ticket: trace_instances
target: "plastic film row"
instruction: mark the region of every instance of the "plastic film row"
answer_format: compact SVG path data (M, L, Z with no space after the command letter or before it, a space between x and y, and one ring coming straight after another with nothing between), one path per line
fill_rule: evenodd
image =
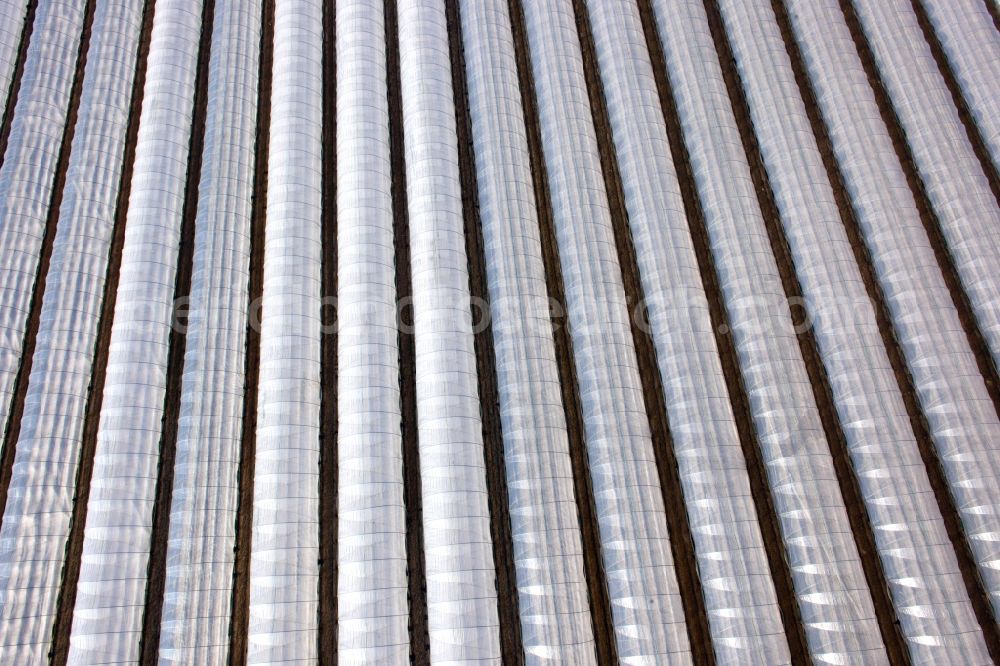
M977 327L1000 363L1000 219L990 181L1000 160L995 106L1000 44L986 0L394 0L272 0L240 0L0 0L0 102L10 134L0 164L0 431L13 433L0 447L0 663L59 661L67 637L69 664L136 663L156 648L163 663L223 663L246 638L246 663L410 663L495 663L520 650L526 663L596 663L608 649L624 664L690 662L708 652L718 664L789 664L804 644L813 663L887 663L903 645L914 664L990 663L994 627L982 627L977 585L1000 613L999 416L966 328ZM414 327L402 329L398 283L399 229L409 236ZM260 327L255 432L245 422L249 327ZM498 405L482 402L476 344L492 340ZM320 460L336 459L335 492L321 506L337 511L335 535L321 523ZM471 284L466 232L481 224L485 285ZM489 496L493 454L502 434L507 506ZM802 343L785 294L788 282L803 293L810 331ZM924 32L936 33L965 104L960 111ZM249 526L249 571L235 578L239 514ZM419 446L419 488L405 487L404 446ZM416 433L404 417L411 363L415 366ZM514 570L517 600L498 596L497 571ZM517 603L521 630L500 625L505 604ZM269 127L258 127L261 84L269 87ZM336 372L325 364L324 336L336 334ZM253 474L252 506L241 504L240 480ZM400 90L387 66L398 38ZM422 554L409 551L416 538L408 521L421 520ZM858 46L873 53L876 78L863 68ZM336 292L324 292L329 263L336 262ZM458 144L465 108L472 151ZM173 470L161 469L161 453L176 446ZM509 514L510 545L492 543L506 521ZM336 331L323 327L324 308L336 309ZM175 301L190 263L190 295ZM634 276L644 301L629 311ZM420 508L406 506L407 489L421 493ZM966 134L971 119L987 150ZM399 351L412 334L416 355ZM264 297L249 302L259 277Z
M341 0L337 4L337 155L338 365L338 620L339 664L408 664L410 648L407 577L406 518L404 500L398 331L386 60L385 9L379 0Z
M904 175L837 0L790 0L786 3L798 44L837 158L852 206L921 405L942 460L955 471L971 470L969 481L994 464L982 452L983 432L980 425L988 422L992 407L925 231ZM892 446L889 454L855 466L901 628L916 663L941 659L978 664L986 658L984 641L970 627L977 626L956 559L920 457L903 446ZM896 491L884 485L894 466L900 479ZM983 415L969 420L958 419L962 412ZM918 558L909 557L910 551L924 554ZM888 442L881 430L874 436ZM966 511L972 519L978 512Z
M492 318L513 542L525 656L531 662L596 663L592 624L567 431L550 316L541 238L510 18L506 0L462 3L461 16Z
M473 661L500 663L498 607L491 535L466 253L465 248L455 114L444 3L440 0L399 0L400 62L410 236L416 366L416 383L426 569L427 609L432 662Z
M768 170L817 341L851 457L887 575L891 580L925 577L922 587L933 589L948 584L955 565L943 570L940 579L932 569L920 569L896 554L901 543L913 548L923 540L942 536L942 524L904 404L878 329L875 313L863 283L799 92L774 15L768 2L739 3L723 0L724 14L766 167ZM908 603L930 603L935 594L906 593L893 589L898 614L916 613ZM924 630L904 621L904 633L911 642ZM891 543L884 538L890 524L901 526Z
M689 658L689 644L670 544L666 519L627 306L584 75L582 58L572 3L568 1L523 3L538 103L544 158L548 173L554 221L568 310L601 548L619 658L626 663Z
M70 160L68 166L32 360L0 539L0 662L27 663L45 659L50 647L74 499L98 324L102 308L109 253L123 166L123 155L143 9L141 0L110 0L97 6Z
M152 520L157 481L168 354L186 178L195 76L201 26L201 4L184 0L161 0L156 8L135 157L119 281L93 469L69 654L69 664L137 661L146 592L146 576L152 537Z
M712 332L675 176L662 186L647 173L672 174L666 135L637 14L628 17L628 36L600 28L622 23L607 16L608 8L593 13L599 53L607 52L606 88L624 177L631 200L630 212L640 260L649 276L646 293L668 399L668 408L696 545L702 555L701 572L711 622L719 616L719 608L739 608L741 602L732 593L767 580L766 564L758 558L756 571L747 571L743 550L754 543L760 559L762 545L746 470ZM869 658L881 648L871 603L831 460L790 322L770 321L766 333L749 317L781 303L762 304L761 310L740 306L731 283L727 299L741 364L779 524L811 653L819 660ZM688 122L689 142L697 156L712 123L719 127L727 114L723 105L702 124ZM739 274L732 261L754 263L734 244L716 260L723 275ZM757 281L756 289L780 290L775 271L767 275L763 258L756 274L749 271L745 279ZM616 45L631 43L632 79L625 81L616 73L628 71L613 58ZM673 209L677 242L656 232L666 226L657 217ZM704 15L694 14L685 26L691 34L707 34ZM722 210L718 193L707 190L701 185L709 209ZM716 646L721 659L737 658L720 639ZM677 332L686 324L692 328L680 345ZM739 164L740 150L734 146L729 165ZM691 408L688 397L701 394L697 411ZM732 140L732 120L720 138ZM636 90L643 95L644 103L630 103ZM765 258L768 252L758 239L755 249ZM764 232L759 222L749 228L760 237ZM675 82L682 87L690 80L680 75ZM679 273L674 266L686 267L687 273ZM644 138L652 133L658 142Z
M185 352L168 535L159 656L161 663L222 663L228 655L244 389L245 342L248 312L258 312L248 305L251 201L253 184L261 10L260 0L216 0L208 78L208 93L189 300Z
M721 70L703 3L686 0L654 0L653 5L686 145L691 157L695 182L703 208L710 247L756 431L800 609L812 652L869 650L872 645L848 636L824 634L822 616L832 622L870 619L871 611L858 611L855 604L866 599L831 458L789 313L784 291ZM789 659L783 638L773 634L780 630L771 579L761 577L758 594L770 604L756 606L759 618L746 617L762 644L754 652L771 655L766 661ZM756 572L767 573L760 551ZM829 517L825 525L818 524L818 516ZM826 570L830 576L815 575Z
M1000 101L996 93L996 85L1000 78L1000 39L986 3L981 0L920 0L956 76L964 98L989 151L993 167L1000 170Z
M647 299L659 307L651 308L673 428L696 544L702 554L702 578L711 622L721 615L720 608L738 614L742 603L733 593L766 582L765 593L772 594L746 470L713 339L705 298L700 289L688 231L682 226L677 232L684 244L671 243L672 247L688 248L686 262L671 258L666 239L657 237L657 211L670 209L658 201L669 194L649 187L647 173L669 173L669 155L648 61L637 55L637 80L605 85L614 121L620 126L619 157L632 190L634 235L650 248L643 255L650 275ZM723 281L742 368L765 465L810 649L816 659L852 658L881 647L870 601L833 467L791 326L775 318L760 329L753 315L773 316L766 307L780 307L780 302L741 305L749 290ZM758 274L747 270L746 281L756 280L756 289L781 290L772 260L770 273L766 272L767 247L759 244L764 230L759 221L749 229L757 234ZM687 120L694 154L704 151L705 139L728 113L721 106L701 124ZM739 275L735 262L755 262L732 242L716 261L722 275ZM701 183L708 210L724 210L736 197L724 201ZM676 332L696 311L702 319L679 346ZM721 636L716 648L721 660L740 659ZM694 15L688 33L707 34L705 19ZM646 103L629 107L628 90L644 91ZM743 549L756 546L756 570L748 570ZM661 278L677 264L688 266L688 276ZM698 412L688 407L687 398L704 392ZM668 185L677 212L680 205L676 181ZM739 144L733 144L729 165L740 164ZM607 35L605 49L626 41L621 37ZM721 139L733 141L731 116ZM616 23L595 14L594 27ZM656 285L664 282L677 285L672 295ZM640 54L641 32L632 38L635 54ZM659 137L656 144L641 139L648 131ZM690 80L680 75L676 82L683 87ZM642 31L635 15L633 33Z
M271 110L261 332L249 601L248 664L317 662L319 570L319 462L322 245L321 238L323 65L322 2L318 0L277 0L275 4Z
M77 68L77 59L84 19L85 3L77 0L52 0L38 4L10 133L0 172L0 251L0 428L6 429L9 420L15 380L21 364L24 339L56 176L56 170L69 108L71 90Z
M29 0L11 0L0 5L0 121L6 108L14 77L19 49L23 36Z
M1000 208L981 165L975 154L952 98L921 30L910 0L852 0L885 86L906 136L909 147L935 213L960 279L990 350L995 366L1000 368L1000 280L996 268L1000 263ZM995 595L1000 594L1000 581L989 584ZM992 43L995 51L999 42L994 32Z

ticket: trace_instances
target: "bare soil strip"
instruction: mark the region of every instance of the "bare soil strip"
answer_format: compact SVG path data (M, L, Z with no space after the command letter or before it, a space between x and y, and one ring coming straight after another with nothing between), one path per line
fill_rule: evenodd
M407 191L399 58L398 24L395 0L385 0L385 22L388 81L388 103L390 122L391 185L392 191L397 301L400 305L398 338L400 371L401 423L404 477L404 499L407 531L406 540L408 578L410 650L412 664L423 666L430 663L427 616L425 565L415 369L415 343L413 332L412 294Z
M252 201L248 303L249 309L245 345L245 381L239 476L239 490L235 531L236 535L229 640L229 666L244 666L246 662L249 613L249 570L251 550L256 439L257 395L259 374L260 336L259 322L261 314L258 306L262 294L269 144L270 106L273 54L274 0L263 0L256 127L254 178Z
M337 600L338 576L338 414L337 401L338 397L337 306L324 302L321 313L323 332L321 339L321 380L319 490L319 645L318 658L321 666L334 666L338 661L337 644L338 613ZM323 7L323 89L322 152L323 156L322 201L322 296L333 298L337 293L337 227L336 204L337 165L336 156L336 57L335 2L324 2Z

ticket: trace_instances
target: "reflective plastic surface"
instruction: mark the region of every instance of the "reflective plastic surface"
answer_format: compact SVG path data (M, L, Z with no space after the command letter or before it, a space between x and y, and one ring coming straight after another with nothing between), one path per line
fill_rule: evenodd
M994 168L1000 169L1000 98L995 90L1000 78L1000 42L996 27L985 3L979 0L920 0L951 67L978 129L987 145Z
M524 649L529 663L559 661L583 665L596 663L592 623L566 423L553 338L553 322L550 318L541 238L511 25L506 0L484 0L461 4L463 38L492 319L512 533Z
M247 306L250 253L250 220L253 180L261 10L260 0L216 0L208 78L208 94L193 256L182 383L171 502L159 650L160 663L222 663L228 656L237 501L245 378L245 343L248 313L257 313Z
M166 372L186 177L195 76L201 21L201 3L188 0L159 0L155 15L135 158L119 281L93 469L69 654L70 665L137 661L144 608L166 384Z
M251 664L282 663L314 664L317 660L319 524L319 448L322 248L321 243L322 107L322 0L279 0L275 1L271 113L258 396L247 662Z
M444 4L443 0L398 0L400 68L408 200L416 367L416 381L430 650L432 662L474 661L500 663L498 610L483 445L463 223L454 104Z
M948 89L921 31L910 0L854 0L854 5L917 167L936 215L953 261L996 365L1000 368L1000 277L996 268L1000 263L1000 207L973 149ZM995 604L1000 609L1000 581L990 583ZM992 125L1000 121L995 117L982 128L988 137ZM1000 40L994 31L992 43L994 54L1000 47ZM994 110L1000 108L995 91L992 96ZM987 48L979 57L988 58L991 49ZM992 442L1000 449L1000 442L995 438ZM992 476L992 482L1000 481L1000 476ZM994 63L995 73L1000 65Z
M20 45L23 38L26 14L30 0L10 0L0 4L0 117L4 113L10 91Z
M1000 441L980 425L996 418L918 212L837 0L787 0L787 6L798 43L841 169L849 196L922 407L944 465L971 481L995 464L997 456L985 451ZM854 463L862 490L903 633L915 662L945 660L979 663L985 659L984 644L970 623L974 623L972 608L920 455L908 447L890 446L885 455L873 456L868 464ZM993 521L969 504L962 519ZM975 484L960 483L951 489L976 492ZM956 415L960 413L980 415L958 423ZM880 428L873 436L891 443ZM898 428L905 417L897 405ZM909 552L924 553L917 559Z
M592 486L619 658L626 663L689 658L688 637L674 568L664 508L623 285L587 91L572 4L569 0L523 3L538 105L544 154L576 366Z
M337 180L338 340L338 632L338 664L409 664L410 650L405 506L404 501L397 304L386 64L385 8L380 0L340 0L337 4L337 158L339 167Z
M109 253L123 168L123 153L129 116L143 6L142 0L107 0L96 7L86 70L46 283L26 393L0 537L0 663L33 663L45 659L50 650L73 507L98 324L103 304Z

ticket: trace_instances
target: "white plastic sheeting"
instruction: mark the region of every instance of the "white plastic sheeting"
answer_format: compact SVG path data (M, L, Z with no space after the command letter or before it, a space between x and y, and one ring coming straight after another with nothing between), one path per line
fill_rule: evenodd
M270 134L257 427L249 610L248 663L316 663L318 646L319 466L322 235L321 206L322 153L323 9L321 0L277 0L275 5Z
M91 486L69 653L69 664L118 663L138 660L151 540L176 271L185 188L195 76L201 25L201 5L190 0L159 0L155 10L122 257Z
M908 143L962 283L991 352L995 366L1000 369L1000 277L996 268L1000 265L1000 210L981 164L976 156L949 91L938 69L909 0L854 0L854 5L893 105L905 132ZM991 79L989 83L996 108L998 79ZM999 581L990 587L1000 596ZM1000 481L1000 476L993 476L990 488ZM993 43L996 47L1000 42L994 32ZM1000 556L1000 542L998 538L996 551ZM1000 449L1000 437L993 442Z
M143 15L143 0L107 0L96 7L90 50L48 276L0 538L0 663L37 663L45 661L49 652L74 497L83 427L121 174L139 36Z
M997 418L919 217L919 213L874 98L837 0L786 0L797 41L802 53L853 207L922 406L977 558L981 563L995 523L995 496L991 499L982 484L998 460L994 449L1000 440L988 424ZM855 464L900 623L915 662L983 663L987 656L973 611L920 456L895 443L865 464L855 457ZM876 428L876 439L890 443L888 422ZM895 467L899 480L896 492L885 485ZM904 432L902 406L895 406L893 419ZM990 573L979 568L989 582Z
M455 115L444 4L441 0L400 0L398 6L399 38L410 236L416 367L416 383L426 567L427 607L431 660L440 663L471 661L500 663L498 608L487 490L460 187Z
M538 102L544 156L548 174L578 380L595 504L619 658L625 663L646 663L690 659L688 638L669 540L668 530L625 295L586 85L573 8L570 1L533 2L523 2Z
M398 333L397 322L384 7L380 0L340 0L337 4L337 160L339 165L337 187L338 341L338 620L339 664L409 664L407 561L402 449Z
M529 663L557 661L575 664L596 664L592 625L567 430L552 332L541 238L507 0L481 0L461 5L463 37L492 318L512 532L524 653Z
M0 4L0 121L4 113L12 84L18 54L25 26L25 21L29 0L10 0Z
M919 0L926 12L950 64L953 69L961 91L990 154L994 168L1000 169L1000 97L997 93L997 86L1000 81L1000 38L987 6L982 0Z
M892 587L899 614L906 615L908 606L922 600L910 594L899 594L899 580L932 576L925 586L941 585L932 569L920 570L898 554L898 546L917 547L921 538L906 535L924 520L931 520L935 526L927 534L942 537L942 525L927 476L921 472L921 455L878 328L876 317L852 251L794 75L774 14L768 0L720 1L760 145L809 312L854 467L876 535L878 550ZM924 630L904 619L902 626L911 641ZM885 540L887 525L905 525L890 543Z
M186 342L171 502L159 650L160 663L224 663L228 654L245 377L244 373L258 78L261 29L261 0L216 0L214 11L204 143L200 180Z
M13 378L21 345L64 135L85 7L97 7L0 537L0 663L45 662L50 651L90 396L104 393L69 660L73 664L138 662L151 540L168 539L160 660L224 662L228 648L242 418L262 0L216 0L169 532L151 534L203 4L158 0L135 164L122 164L145 0L39 0L9 151L0 167L0 348ZM525 0L531 55L607 584L613 636L624 664L691 660L597 142L614 141L717 661L780 663L789 660L708 308L635 0ZM252 663L316 663L318 589L322 216L337 214L339 492L338 658L345 663L408 663L409 631L384 5L376 0L337 0L337 96L323 99L323 69L333 35L324 34L321 0L277 0L247 659ZM417 338L417 369L431 650L435 662L500 661L498 608L459 174L476 167L525 660L596 663L592 617L508 0L460 1L475 163L459 160L444 0L400 0L403 93ZM707 0L719 4L904 638L916 663L985 663L990 660L810 128L769 0ZM813 662L883 662L886 658L700 0L655 1L744 382ZM788 0L850 199L969 540L999 610L1000 536L994 487L1000 475L1000 426L836 0ZM904 0L856 0L940 218L974 240L995 243L996 210L966 190L984 192L951 102ZM967 0L923 0L986 139L994 101L996 31L986 9ZM133 174L106 385L91 385L121 174ZM28 0L0 0L0 94L7 93ZM336 210L322 210L323 110L338 112ZM601 77L611 120L611 135L594 132L586 77ZM590 11L599 70L584 74L575 11ZM987 289L996 258L955 251L977 308L987 302L969 285L974 266ZM909 48L911 63L885 51Z
M55 179L55 173L69 107L84 19L85 3L78 0L52 0L39 3L7 146L0 172L0 326L0 429L7 428L16 376L21 363L22 347Z
M744 613L750 591L773 604L774 591L753 504L746 467L728 397L684 214L638 13L606 0L591 0L594 30L640 263L646 274L646 291L682 479L691 518L706 602L722 661L745 661L749 655L725 646L728 627L718 628L718 619ZM693 104L681 104L688 144L705 169L699 188L719 237L717 261L745 383L811 655L819 662L885 659L874 611L828 446L787 309L782 309L782 286L749 185L749 173L732 114L723 101L717 106L706 104L692 114ZM717 65L701 72L702 89L726 99ZM678 32L707 35L706 15L695 13L681 23ZM711 190L705 181L725 176L726 167L737 182L729 191ZM694 99L689 76L674 69L679 95ZM747 305L753 295L776 296L771 311ZM678 44L670 62L692 55ZM657 231L670 228L667 216L674 218L672 235ZM753 236L753 242L740 242L743 234Z
M703 4L694 0L654 0L653 8L702 207L717 274L749 398L771 482L777 489L775 501L788 540L793 540L799 516L790 508L796 497L783 495L785 483L818 474L824 489L816 495L821 506L840 504L818 417L810 404L810 387L798 359L797 343L784 302L785 296L767 235L713 42ZM730 654L719 655L722 661L746 659L750 654L770 663L789 660L771 579L762 577L755 593L759 601L748 606L743 622L747 628L727 628L737 636L756 636L757 644L736 644ZM763 551L747 566L751 573L767 572ZM775 367L757 367L765 359ZM802 491L821 487L803 484Z

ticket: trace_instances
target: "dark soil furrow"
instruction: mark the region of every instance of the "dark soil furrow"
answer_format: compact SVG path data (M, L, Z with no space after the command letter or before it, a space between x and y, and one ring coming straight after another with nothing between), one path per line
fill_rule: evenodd
M411 662L419 666L430 664L430 655L427 614L420 461L416 393L415 342L413 332L412 293L407 188L400 75L398 28L396 0L385 0L385 21L390 129L391 179L393 210L397 300L398 304L400 384L404 481L404 497L407 532L406 536Z
M232 597L229 638L229 666L244 666L247 658L247 637L249 617L249 571L251 550L256 440L257 400L260 352L260 303L263 286L263 267L266 214L270 113L270 99L273 56L274 0L263 0L257 105L254 176L252 200L248 297L248 320L246 329L244 371L245 375L239 474L238 478L239 490L236 516Z
M322 296L321 381L319 483L319 578L318 659L321 666L335 666L338 660L337 649L338 610L337 597L339 568L338 549L338 398L337 309L329 302L337 295L337 226L336 203L337 164L336 155L336 53L335 2L323 2L323 26L322 212Z

